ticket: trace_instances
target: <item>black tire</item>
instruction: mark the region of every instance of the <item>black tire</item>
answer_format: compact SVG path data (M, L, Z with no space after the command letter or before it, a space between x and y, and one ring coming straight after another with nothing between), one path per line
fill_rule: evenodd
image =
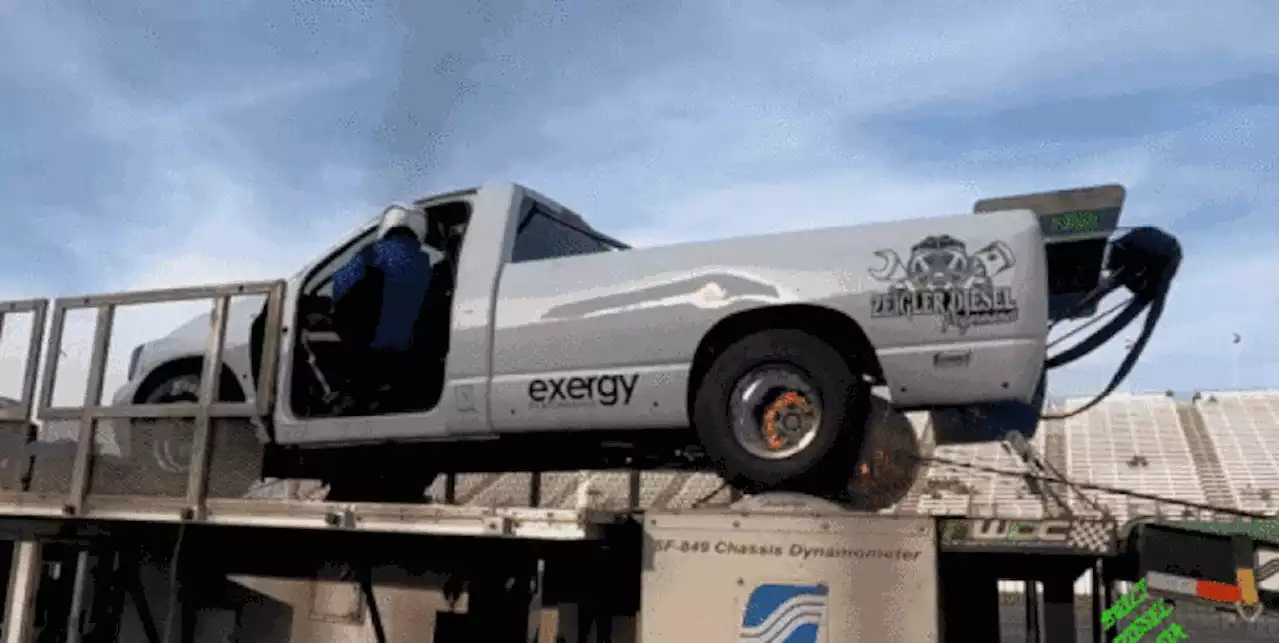
M190 434L165 421L135 420L134 427L143 429L137 433L142 447L141 455L157 468L169 474L181 474L189 471L190 457ZM139 396L141 404L166 404L198 401L200 373L181 373L162 381L150 388L140 392Z
M247 427L215 427L209 484L209 495L224 497L245 495L260 479L263 447L255 432ZM139 455L146 460L146 465L163 473L165 477L183 477L189 473L194 424L188 419L175 421L134 420L133 431L137 439ZM164 404L198 402L200 372L179 371L139 392L138 398L140 404ZM225 376L220 385L220 400L225 401L242 401L237 383ZM229 386L238 387L232 391Z
M332 502L373 502L411 504L426 504L426 491L437 475L417 472L412 476L405 477L380 474L372 470L336 477L326 481L328 488L326 500Z
M703 447L728 483L747 493L782 490L816 493L833 493L842 488L853 475L870 409L870 386L849 365L837 350L814 336L798 330L778 329L759 332L740 339L717 356L698 386L694 402L693 421ZM810 397L816 393L819 413L807 444L798 445L795 453L771 459L753 453L738 436L731 409L735 388L755 373L773 369L798 376L807 386Z

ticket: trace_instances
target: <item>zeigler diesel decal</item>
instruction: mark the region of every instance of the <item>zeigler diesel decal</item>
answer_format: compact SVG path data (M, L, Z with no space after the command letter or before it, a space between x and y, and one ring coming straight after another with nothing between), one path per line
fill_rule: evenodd
M540 378L532 380L528 386L528 395L531 408L561 408L590 406L597 405L607 407L630 404L638 379L638 374L625 374L577 376L555 378Z
M1018 306L1010 286L996 286L992 278L1011 269L1016 263L1011 249L1001 241L993 242L970 254L964 242L948 235L929 236L913 246L905 263L894 249L882 249L874 253L884 261L883 267L869 269L872 279L888 284L887 291L873 295L871 301L871 316L879 318L904 317L908 319L923 316L938 317L943 333L954 327L962 335L972 326L1014 323L1018 318Z

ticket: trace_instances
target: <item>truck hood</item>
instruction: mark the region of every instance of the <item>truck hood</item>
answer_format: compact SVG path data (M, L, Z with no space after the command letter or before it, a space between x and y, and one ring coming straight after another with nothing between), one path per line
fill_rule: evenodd
M254 300L242 300L231 304L228 308L228 320L225 340L226 346L245 344L249 342L252 323L254 318L262 308L262 303ZM211 330L211 313L206 313L193 318L159 339L149 343L168 342L203 346Z
M130 376L130 383L137 385L158 366L176 359L203 356L211 329L211 313L204 313L193 318L163 336L147 341L136 347L137 352ZM243 299L231 303L228 309L228 319L223 351L223 357L237 377L246 378L252 324L263 304L253 299ZM127 382L115 395L133 396L133 391Z

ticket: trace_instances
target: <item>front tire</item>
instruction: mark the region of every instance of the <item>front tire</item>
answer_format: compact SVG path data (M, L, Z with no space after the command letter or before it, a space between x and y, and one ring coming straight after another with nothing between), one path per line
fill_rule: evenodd
M185 474L189 472L192 447L192 436L173 425L172 421L134 420L134 428L142 428L140 439L143 457L148 459L157 468L169 475ZM198 401L200 377L199 373L183 373L162 381L142 394L140 402L144 404L168 404L194 402Z
M814 336L799 330L775 329L755 333L737 341L717 356L697 387L693 412L694 425L704 448L728 483L747 493L784 490L823 494L839 491L853 474L870 409L870 387L836 349Z
M249 492L260 479L263 446L250 426L236 426L240 422L221 422L215 417L211 445L213 452L210 459L209 492L212 496L241 496ZM140 455L149 466L163 472L165 479L189 475L194 435L194 424L188 417L162 420L133 420L132 429L138 439ZM179 372L147 388L139 396L139 404L193 403L198 401L200 377L199 372ZM220 401L239 401L240 397L228 386L239 386L224 375L224 381L220 383Z

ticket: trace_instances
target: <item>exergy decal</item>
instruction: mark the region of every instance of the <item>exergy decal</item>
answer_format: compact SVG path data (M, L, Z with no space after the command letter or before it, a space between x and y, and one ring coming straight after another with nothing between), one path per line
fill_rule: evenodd
M611 407L621 404L625 406L630 404L638 379L638 374L625 374L595 375L535 379L530 382L527 391L531 406L537 408L558 408L597 405Z
M757 643L818 643L822 632L828 600L828 588L824 585L806 585L762 584L752 591L745 605L739 635L739 641Z
M894 249L884 249L874 252L884 263L882 267L869 269L869 274L875 280L889 284L885 292L874 294L871 301L871 317L886 318L930 316L939 318L942 332L954 328L962 335L972 326L1014 323L1018 318L1018 306L1011 287L995 285L993 278L1015 266L1015 257L1006 243L995 241L970 254L965 243L948 235L928 236L913 247L905 263Z

